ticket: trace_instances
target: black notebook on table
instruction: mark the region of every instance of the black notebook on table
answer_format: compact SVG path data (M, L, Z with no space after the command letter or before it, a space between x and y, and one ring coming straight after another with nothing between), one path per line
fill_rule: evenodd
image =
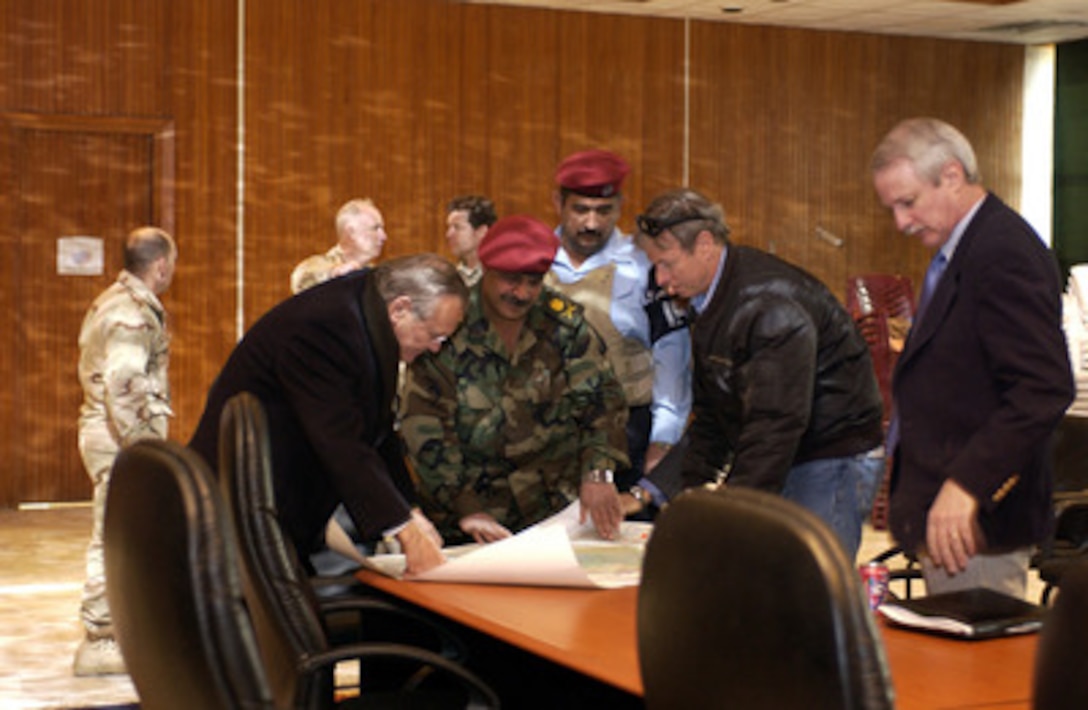
M959 638L976 640L1038 631L1046 611L1044 607L987 588L977 588L911 599L888 601L877 609L884 617L897 626Z

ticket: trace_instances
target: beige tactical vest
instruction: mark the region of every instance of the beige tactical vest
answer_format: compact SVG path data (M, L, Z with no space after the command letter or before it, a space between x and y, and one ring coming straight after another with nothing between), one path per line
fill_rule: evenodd
M635 338L626 338L615 327L610 316L610 311L615 264L609 264L590 271L577 282L567 284L560 282L553 272L549 271L545 277L545 284L585 307L585 318L603 339L607 348L607 357L623 387L628 407L650 404L652 400L653 378L653 359L651 350Z

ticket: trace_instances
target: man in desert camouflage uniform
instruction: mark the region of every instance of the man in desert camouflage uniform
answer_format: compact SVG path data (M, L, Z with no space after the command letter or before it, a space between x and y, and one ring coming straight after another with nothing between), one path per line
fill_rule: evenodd
M370 265L379 258L387 236L382 219L382 215L371 199L353 199L344 204L338 211L335 222L338 242L327 252L310 256L298 264L293 271L290 278L291 292L295 294L333 278Z
M78 374L85 395L79 418L79 450L93 486L93 524L86 562L86 577L81 606L81 618L87 634L76 652L74 674L83 676L126 672L113 635L112 622L107 602L102 539L109 475L114 460L122 447L142 438L166 438L171 409L167 375L169 339L164 308L158 297L168 289L175 270L177 250L171 235L156 227L143 227L130 232L124 247L124 267L113 284L96 298L85 317L79 337L80 355Z
M623 516L612 472L628 465L624 429L627 413L623 391L605 358L603 343L583 317L581 307L543 284L543 277L553 261L559 243L549 228L537 219L520 216L498 220L483 239L477 251L485 273L472 291L464 323L438 354L421 356L411 367L401 429L421 483L424 506L449 543L467 537L483 543L498 540L539 521L580 499L582 519L591 518L601 537L614 537Z

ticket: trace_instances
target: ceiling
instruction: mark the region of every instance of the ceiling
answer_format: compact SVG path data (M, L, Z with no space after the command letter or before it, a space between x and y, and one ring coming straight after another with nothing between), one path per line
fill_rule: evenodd
M469 2L660 17L796 27L801 28L934 37L1031 45L1058 43L1088 38L1088 0L466 0Z

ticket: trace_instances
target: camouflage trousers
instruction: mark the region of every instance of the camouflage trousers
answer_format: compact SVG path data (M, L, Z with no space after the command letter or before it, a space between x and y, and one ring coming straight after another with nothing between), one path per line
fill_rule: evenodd
M106 501L111 468L119 450L111 440L107 443L101 439L103 435L109 440L109 433L88 428L80 430L80 452L86 470L93 486L93 520L91 534L86 553L86 576L82 594L80 616L88 636L92 638L109 637L113 635L111 618L106 596L106 584L103 551L103 537Z

